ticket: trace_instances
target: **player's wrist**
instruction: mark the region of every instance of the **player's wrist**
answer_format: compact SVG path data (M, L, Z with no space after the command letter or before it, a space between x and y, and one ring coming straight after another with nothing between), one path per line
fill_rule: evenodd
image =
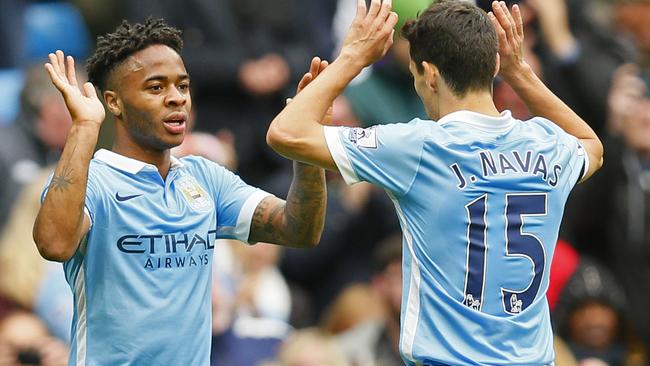
M366 61L363 53L357 50L351 46L347 46L342 49L340 54L336 61L338 61L344 65L351 70L359 72L370 64L370 62Z
M530 81L532 76L535 76L531 66L524 61L521 62L508 68L509 69L503 69L499 76L507 83L512 87L516 89L517 86L521 86L526 84Z

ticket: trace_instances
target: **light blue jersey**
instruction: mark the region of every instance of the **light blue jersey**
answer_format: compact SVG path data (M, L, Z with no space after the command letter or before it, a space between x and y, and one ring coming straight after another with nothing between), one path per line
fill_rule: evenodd
M416 119L409 123L377 126L367 129L339 127L325 127L325 135L330 152L347 183L367 181L385 189L394 201L404 235L403 280L400 351L407 365L548 365L554 361L553 338L546 296L551 262L565 203L570 191L587 169L588 160L577 140L548 120L536 118L524 122L516 120L507 111L497 118L466 111L446 115L438 123Z
M73 257L63 264L66 276L74 295L74 316L72 325L70 365L209 365L211 340L211 270L214 241L222 237L248 241L252 215L259 202L269 194L247 185L231 172L203 158L189 157L179 160L172 157L172 167L164 182L156 167L106 150L99 150L90 164L85 206L92 223L90 230Z

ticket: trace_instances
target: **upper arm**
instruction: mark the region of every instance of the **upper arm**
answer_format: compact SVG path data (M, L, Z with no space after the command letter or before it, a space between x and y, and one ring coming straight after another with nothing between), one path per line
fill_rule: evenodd
M369 182L399 195L406 193L413 182L418 170L424 145L424 135L421 130L423 126L416 121L410 123L379 125L367 128L325 127L325 135L329 150L339 170L347 183L351 184L361 181Z
M276 152L289 159L306 163L326 169L334 171L338 170L337 166L328 148L323 125L317 124L312 124L312 128L305 128L301 137L297 138L284 133L272 124L267 133L267 142Z

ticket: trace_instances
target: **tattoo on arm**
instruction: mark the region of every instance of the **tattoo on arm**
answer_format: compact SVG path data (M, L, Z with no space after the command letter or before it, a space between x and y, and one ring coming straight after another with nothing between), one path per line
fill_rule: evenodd
M72 176L74 171L69 165L69 161L62 167L62 172L58 175L55 174L52 179L49 188L56 191L65 190L74 183ZM75 145L72 152L71 156L73 156L77 146Z
M278 242L281 237L281 233L278 229L280 224L281 226L282 214L285 205L283 201L272 196L261 201L254 213L252 220L251 241ZM280 222L277 222L279 218Z
M59 175L55 175L52 179L50 184L50 188L56 191L62 190L66 190L69 186L73 184L74 182L72 178L73 169L69 168L67 166L63 168L63 172Z

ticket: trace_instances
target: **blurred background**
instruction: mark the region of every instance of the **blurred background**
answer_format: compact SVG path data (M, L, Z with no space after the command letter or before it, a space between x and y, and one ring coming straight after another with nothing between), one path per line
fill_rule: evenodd
M185 63L191 75L194 101L193 131L173 154L203 156L236 171L247 182L280 196L286 195L291 177L291 164L268 149L264 137L267 126L289 96L314 55L332 60L355 12L355 0L97 0L51 1L0 0L0 183L0 365L66 365L73 300L60 265L41 260L30 235L45 179L56 163L71 122L62 99L42 69L47 53L58 48L82 61L92 52L95 37L113 30L124 19L139 21L156 16L183 30ZM650 48L650 0L521 0L526 36L526 58L551 89L589 123L606 144L605 167L586 185L577 187L569 200L554 260L548 297L556 334L557 365L648 365L650 342ZM397 352L401 287L401 239L395 211L384 193L362 183L348 188L338 174L328 173L328 208L326 225L320 246L310 251L284 249L263 243L252 247L223 240L215 248L213 278L213 365L272 366L402 365ZM337 124L364 126L427 117L408 76L408 44L398 37L387 56L357 78L335 103L334 119ZM524 120L531 116L523 103L506 84L496 80L493 90L497 106ZM402 23L427 6L432 0L392 0ZM112 120L104 123L98 148L112 146ZM78 75L83 75L84 61L78 63ZM478 6L489 7L489 1L478 0Z

